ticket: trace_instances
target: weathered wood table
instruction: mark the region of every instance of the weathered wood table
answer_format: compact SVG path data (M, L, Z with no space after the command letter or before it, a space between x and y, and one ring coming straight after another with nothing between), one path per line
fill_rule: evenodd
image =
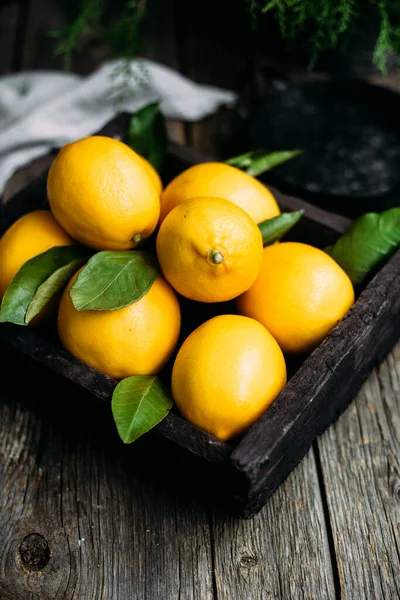
M363 600L400 598L400 344L376 368L346 413L322 436L257 517L247 521L231 519L212 507L213 489L201 497L147 471L142 464L141 448L127 449L118 441L107 411L89 402L47 373L1 351L0 430L0 600L95 600L255 600L328 599ZM153 16L148 22L146 55L175 67L198 81L224 86L257 88L260 81L257 56L247 57L239 41L234 43L235 30L221 39L217 34L223 25L218 16L210 31L208 17L212 3L158 2L148 2ZM10 1L0 5L0 74L23 69L60 68L60 61L53 57L47 30L61 26L64 19L51 0ZM217 115L199 124L168 123L170 139L215 151L236 122L226 110ZM4 201L49 165L47 157L20 171L9 183ZM74 70L87 73L107 56L107 49L89 43ZM163 462L154 449L153 466ZM242 79L250 70L254 77Z

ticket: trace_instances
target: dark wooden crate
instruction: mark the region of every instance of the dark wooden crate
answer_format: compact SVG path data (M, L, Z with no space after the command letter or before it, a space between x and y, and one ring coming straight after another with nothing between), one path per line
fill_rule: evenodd
M248 518L256 513L304 455L317 435L323 432L347 406L376 362L388 352L400 334L400 251L397 251L360 292L354 306L320 346L305 358L288 360L289 378L287 385L266 412L238 442L223 443L190 424L173 411L155 429L142 439L143 449L156 444L175 458L166 463L174 478L188 485L195 479L202 489L211 483L219 504L236 516ZM60 375L58 381L69 380L90 396L99 398L109 403L116 381L79 361L62 349L54 335L44 336L34 330L10 324L0 324L0 342ZM304 208L306 214L293 230L290 237L322 247L334 241L350 223L346 218L325 211L299 199L287 196L273 190L283 211ZM18 217L29 211L46 205L46 174L16 195L1 211L0 234ZM165 182L188 166L211 159L192 149L171 144L163 177ZM123 139L129 115L121 115L104 128L101 133ZM202 319L212 316L213 307L208 305ZM177 448L183 460L177 463Z

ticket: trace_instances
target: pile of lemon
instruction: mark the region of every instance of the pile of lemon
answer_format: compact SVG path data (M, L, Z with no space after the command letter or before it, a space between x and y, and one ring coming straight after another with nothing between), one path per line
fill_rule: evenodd
M350 279L338 264L321 250L303 243L279 242L264 248L258 223L279 215L279 208L271 192L256 179L237 169L221 162L199 164L183 171L163 189L159 175L148 162L120 141L100 136L93 136L65 145L54 160L48 175L47 192L51 211L35 211L22 217L7 230L0 241L0 299L21 266L29 259L55 246L63 246L77 242L93 249L117 251L134 249L152 235L161 272L147 293L138 301L118 310L75 310L69 292L78 274L73 277L63 294L58 309L58 333L63 346L72 354L87 364L117 379L158 373L169 360L173 360L171 389L177 408L187 420L222 440L240 436L268 407L286 384L285 354L308 352L317 346L343 317L354 302L354 291ZM225 314L209 319L192 332L178 348L181 320L181 296L202 303L217 303L234 300L236 314Z

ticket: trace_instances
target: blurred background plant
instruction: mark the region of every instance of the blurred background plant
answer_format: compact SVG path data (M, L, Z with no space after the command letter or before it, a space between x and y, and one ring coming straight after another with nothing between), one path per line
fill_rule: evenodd
M386 74L389 62L392 56L398 54L400 50L400 2L396 0L364 0L360 2L356 0L248 0L250 11L255 24L260 15L271 13L279 27L282 38L287 40L292 44L300 43L304 46L309 57L311 67L315 66L318 59L325 53L333 49L345 48L350 43L366 35L372 35L372 62L382 74Z
M268 44L268 37L276 38L277 32L289 49L301 50L306 58L309 68L314 68L320 58L333 50L341 50L354 47L354 43L368 36L371 46L370 50L371 62L382 75L386 74L391 61L396 60L400 50L400 2L396 0L365 0L361 3L356 0L240 0L246 7L254 30L261 28ZM140 28L147 11L146 0L57 0L67 18L67 24L61 29L50 33L56 38L55 54L63 56L65 67L70 68L72 55L80 49L82 41L89 35L93 35L107 45L115 56L131 58L140 51L142 40ZM227 11L227 20L229 24L229 1L214 9Z
M70 69L73 53L79 52L83 40L92 35L108 46L115 57L133 58L141 48L141 37L139 31L140 25L146 13L146 0L126 0L118 2L107 0L58 0L59 5L66 17L67 23L62 29L49 32L51 36L56 39L55 54L63 57L66 70Z

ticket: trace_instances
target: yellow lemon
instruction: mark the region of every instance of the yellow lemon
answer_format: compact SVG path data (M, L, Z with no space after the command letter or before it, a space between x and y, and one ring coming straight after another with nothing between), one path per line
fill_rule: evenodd
M161 196L161 208L160 221L161 223L172 209L188 198L203 196L220 197L232 202L247 212L256 224L281 214L278 205L272 193L257 179L234 167L221 162L208 162L193 166L183 171L168 184Z
M155 175L141 157L125 144L115 139L102 136L92 136L67 144L62 148L52 164L48 174L47 187L48 198L52 212L57 220L72 237L83 244L98 250L124 250L132 248L152 234L158 222L160 207L159 190Z
M237 315L222 315L213 318L200 325L184 342L177 354L172 370L172 391L175 402L182 415L193 424L223 441L241 435L260 417L286 384L286 366L282 352L277 343L265 327L253 319Z
M331 257L321 250L306 244L294 242L285 242L265 247L261 270L254 284L237 301L239 313L256 319L266 326L275 338L285 353L294 353L308 351L316 347L345 315L354 302L354 291L351 281L345 272Z
M79 273L73 277L62 295L58 313L58 332L63 346L74 356L90 366L116 379L120 379L133 375L150 375L159 372L171 355L178 340L181 319L179 303L174 292L167 282L160 276L155 281L148 292L139 301L118 310L100 310L78 311L74 308L69 292Z
M161 178L159 174L153 166L147 159L142 156L141 158L142 158L145 168L150 176L152 180L158 194L159 196L163 190L163 186Z
M16 274L26 261L56 246L73 245L73 241L55 220L50 211L44 210L37 210L26 214L20 218L9 227L0 240L0 299L2 298L7 288Z
M181 294L189 299L205 302L219 302L229 300L237 296L250 287L257 277L261 265L263 244L261 233L258 227L245 211L226 199L201 197L187 200L178 205L168 215L161 225L157 236L156 245L157 254L163 274L172 286Z

